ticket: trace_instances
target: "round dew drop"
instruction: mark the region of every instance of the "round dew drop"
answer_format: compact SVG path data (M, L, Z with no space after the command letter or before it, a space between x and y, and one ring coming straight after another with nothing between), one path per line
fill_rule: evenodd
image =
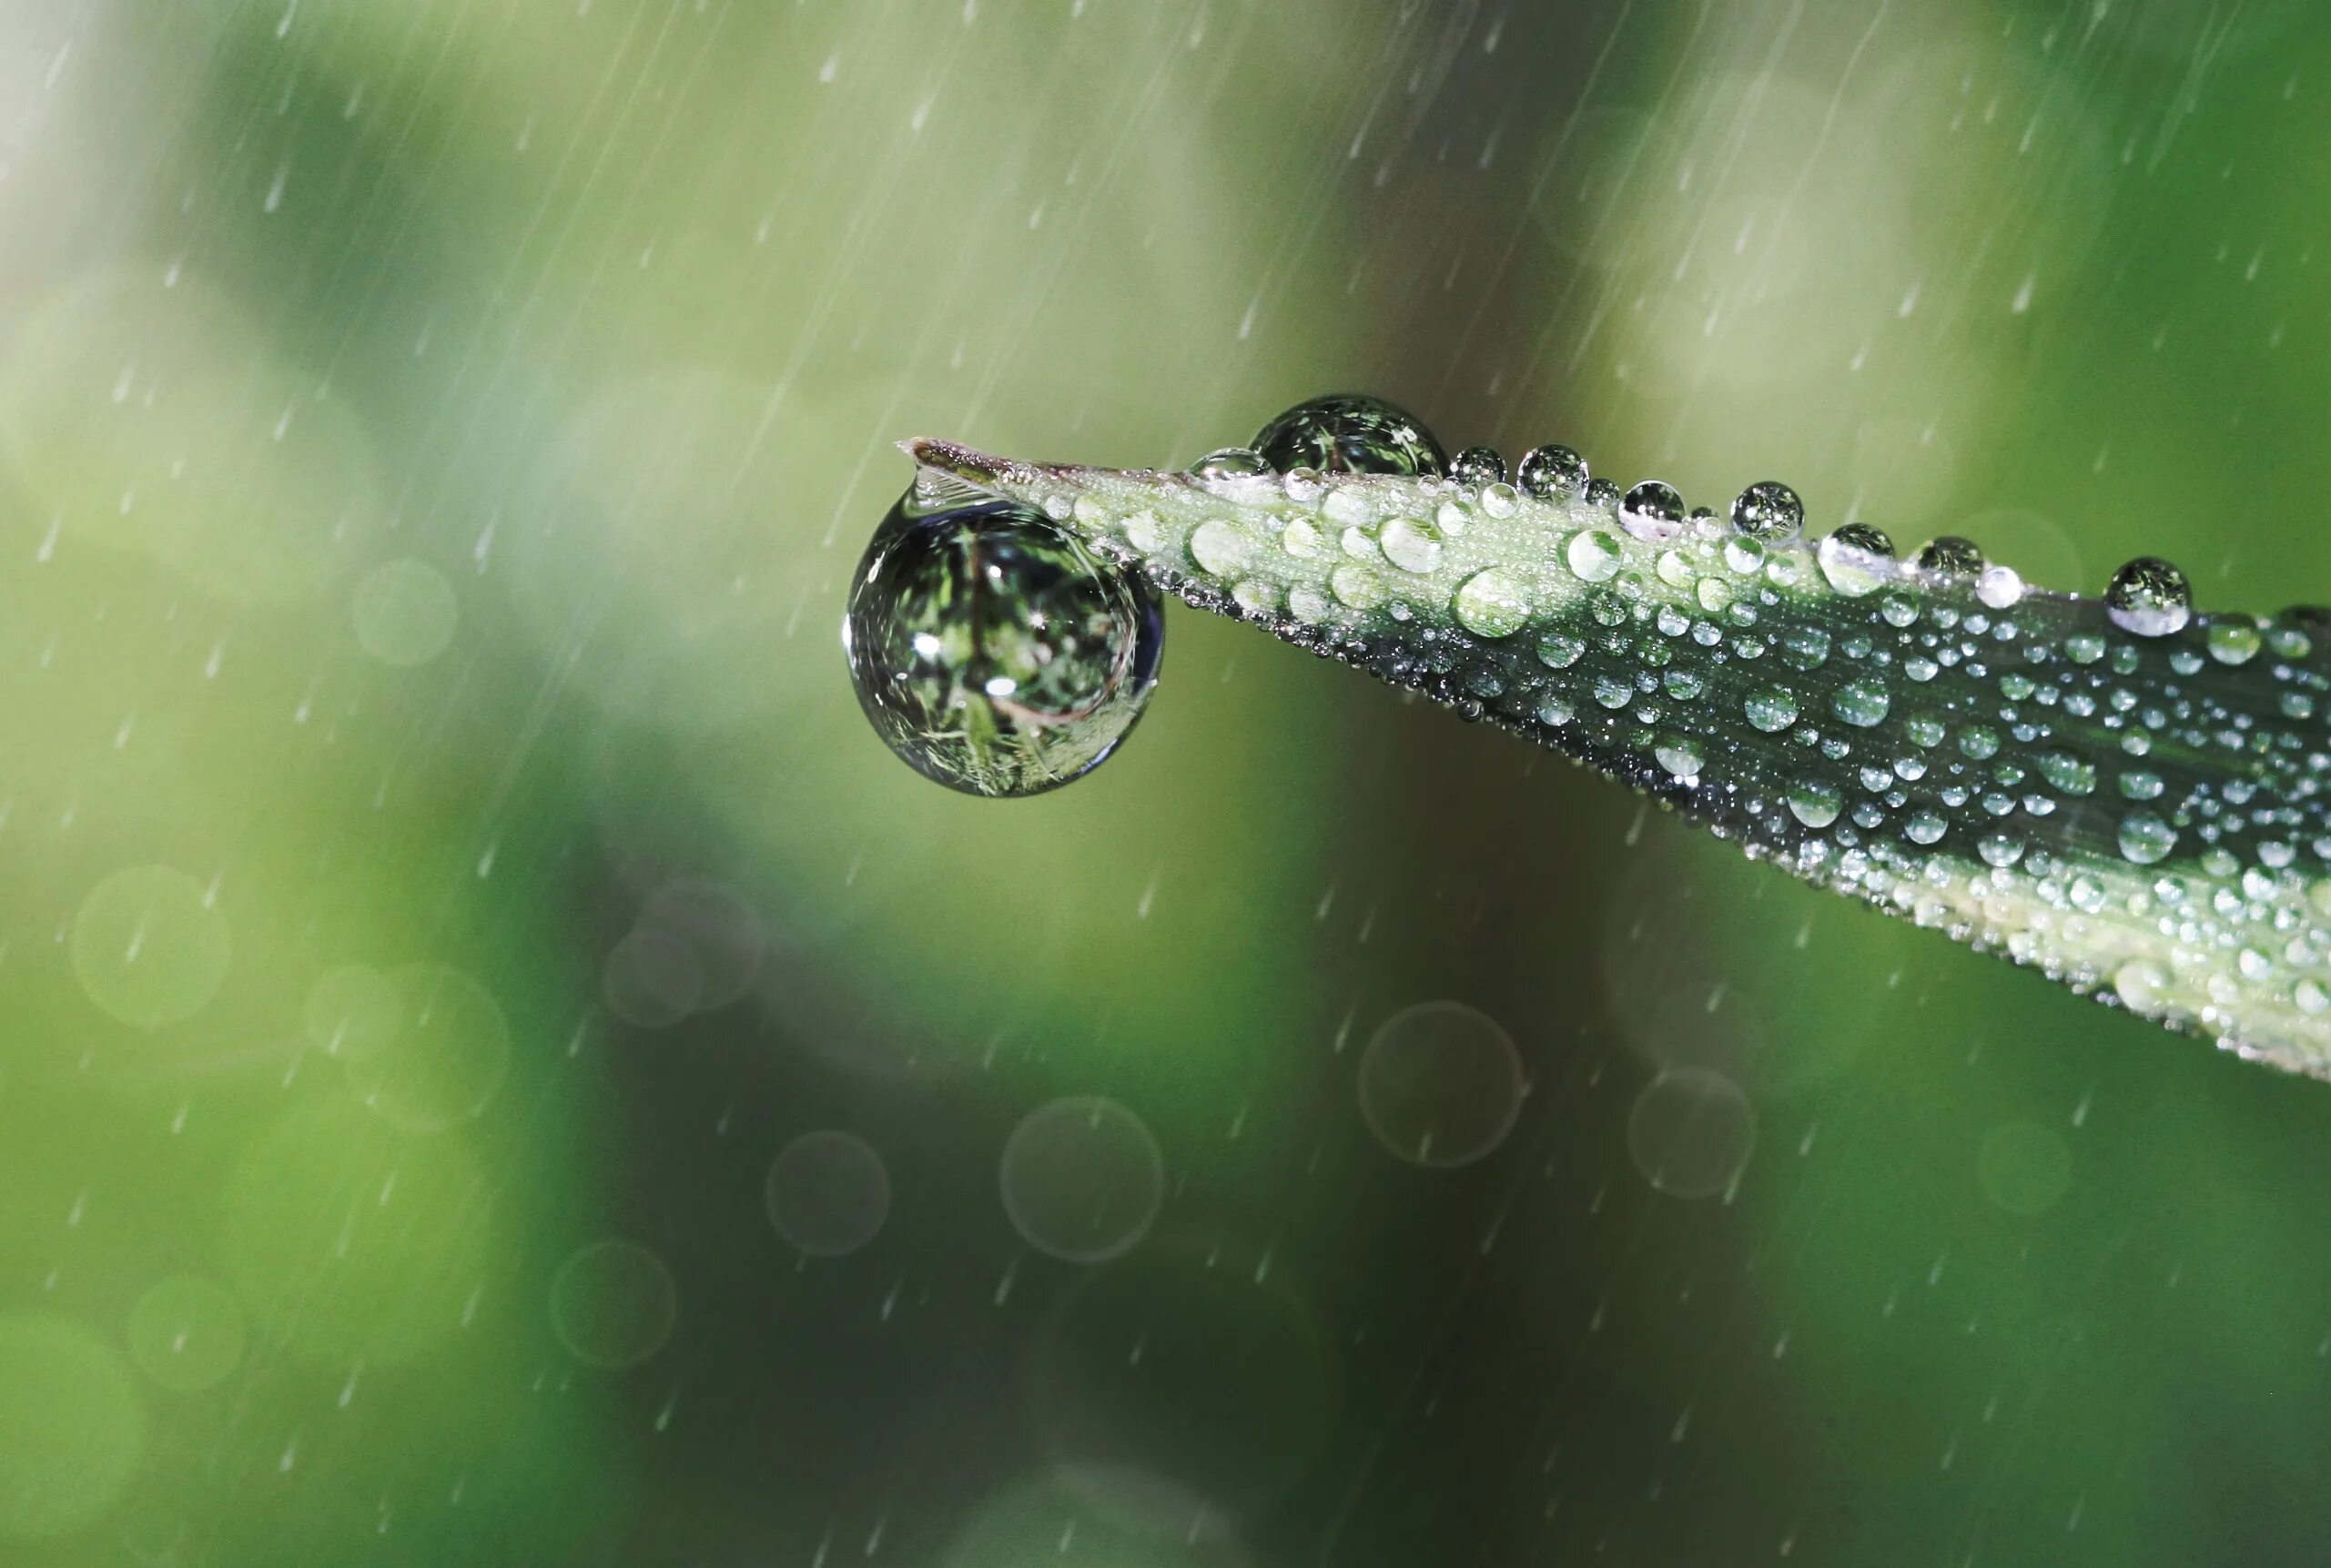
M1779 544L1795 539L1801 530L1804 513L1801 501L1788 485L1768 481L1750 485L1733 500L1728 514L1733 528L1745 536Z
M1616 573L1623 560L1623 548L1618 540L1605 530L1586 529L1573 536L1565 549L1565 559L1571 572L1582 581L1593 583L1606 581Z
M1076 539L1027 508L1000 501L934 512L922 510L910 492L887 516L857 567L844 627L844 644L860 703L877 733L898 756L927 777L968 793L996 796L1033 794L1076 778L1103 761L1131 730L1155 681L1163 635L1158 600L1136 576L1093 557Z
M1505 482L1506 477L1506 467L1501 455L1493 448L1485 445L1466 448L1457 453L1448 465L1448 477L1463 487L1477 490L1487 485Z
M1865 524L1849 524L1835 531L1819 543L1816 560L1833 591L1850 597L1864 596L1881 587L1893 574L1893 549L1890 540L1881 531Z
M1353 609L1363 611L1373 609L1384 602L1388 595L1380 575L1365 566L1347 563L1337 567L1331 575L1330 586L1337 600Z
M1442 541L1438 531L1430 524L1408 517L1396 517L1384 524L1378 541L1383 555L1394 566L1411 573L1429 573L1438 567L1442 554Z
M1681 535L1685 515L1681 495L1674 487L1659 480L1644 480L1628 490L1620 505L1620 521L1628 532L1637 538L1660 542Z
M1217 577L1232 577L1247 570L1252 564L1258 551L1254 541L1244 531L1227 520L1216 519L1201 523L1189 539L1189 548L1191 558L1201 569Z
M2162 637L2181 631L2191 619L2191 587L2183 572L2170 562L2153 557L2139 557L2123 565L2114 574L2105 592L2105 606L2108 618L2123 631L2141 637Z
M2133 813L2123 818L2119 827L2118 839L2123 855L2133 864L2153 865L2164 859L2174 846L2178 835L2175 830L2157 816L2148 813Z
M1831 708L1839 719L1859 727L1872 727L1882 722L1890 710L1890 699L1883 686L1870 681L1856 681L1842 686L1831 697Z
M1583 495L1589 482L1588 465L1577 452L1566 447L1549 444L1532 449L1522 460L1515 475L1517 487L1536 500L1550 501L1572 500Z
M1787 798L1790 813L1806 827L1818 830L1828 826L1835 821L1843 807L1843 794L1833 784L1819 780L1804 780L1792 786Z
M1529 608L1525 585L1502 568L1489 568L1471 576L1458 588L1453 606L1457 619L1467 630L1485 637L1502 638L1519 631L1528 619Z
M1447 465L1443 448L1421 421L1389 401L1360 394L1338 394L1314 399L1286 410L1262 428L1251 444L1265 462L1282 473L1302 469L1343 472L1441 476Z
M1743 702L1744 713L1758 730L1769 733L1786 729L1796 721L1799 711L1795 696L1782 687L1769 687L1750 693Z

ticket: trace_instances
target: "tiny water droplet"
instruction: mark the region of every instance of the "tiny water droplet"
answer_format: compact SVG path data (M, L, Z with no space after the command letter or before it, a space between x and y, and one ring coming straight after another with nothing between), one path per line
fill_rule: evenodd
M1475 489L1505 481L1507 475L1506 466L1501 455L1492 447L1478 445L1460 450L1448 463L1448 477L1462 486Z
M1471 575L1457 590L1453 608L1458 620L1466 629L1486 638L1502 638L1520 630L1528 619L1529 608L1525 586L1517 577L1499 568L1490 568Z
M1565 551L1566 561L1573 572L1583 582L1596 582L1606 581L1616 574L1623 559L1623 547L1616 537L1599 529L1585 529L1569 540Z
M2148 813L2133 813L2123 818L2119 825L2118 840L2123 855L2133 864L2153 865L2165 857L2175 845L2178 833L2159 817Z
M2122 629L2140 637L2157 637L2172 634L2184 628L2191 617L2191 587L2184 573L2170 562L2154 557L2140 557L2128 561L2115 572L2105 592L2107 617Z
M1385 523L1377 541L1384 557L1394 566L1411 573L1429 573L1438 567L1442 553L1442 541L1438 531L1431 524L1411 518L1397 517Z
M1784 688L1768 687L1751 693L1744 701L1744 713L1753 725L1764 733L1776 733L1788 727L1795 722L1799 712L1796 697Z
M1163 637L1158 600L1135 576L1093 558L1078 541L1027 508L1002 501L937 511L922 510L910 491L885 516L854 575L843 642L862 706L877 732L897 755L928 778L967 793L993 796L1030 794L1078 778L1105 759L1135 724L1155 679Z
M1391 402L1361 394L1337 394L1310 400L1282 413L1259 430L1251 446L1272 468L1283 471L1306 467L1325 471L1438 476L1446 470L1446 459L1438 442L1421 422Z
M2024 581L2013 569L2002 565L1994 565L1984 570L1978 579L1976 592L1978 599L1990 608L2002 610L2012 608L2021 601L2025 592Z
M2242 665L2255 656L2263 644L2262 634L2256 626L2245 620L2229 619L2214 622L2208 627L2206 643L2209 655L2218 663L2228 665Z
M1728 515L1733 528L1745 535L1774 543L1794 540L1800 532L1804 515L1802 502L1791 488L1777 481L1760 481L1748 487L1732 501Z
M1920 549L1915 559L1919 568L1949 580L1973 579L1982 572L1985 562L1981 551L1973 541L1959 536L1943 535L1933 538Z
M1629 488L1621 502L1619 514L1622 525L1633 536L1651 541L1669 541L1681 535L1685 513L1681 496L1674 487L1659 480L1645 480Z
M1890 537L1870 524L1847 524L1832 531L1819 546L1817 555L1819 567L1833 590L1850 597L1860 597L1877 590L1891 576L1894 550Z
M1834 822L1842 808L1843 795L1838 787L1824 780L1800 780L1791 787L1787 798L1789 811L1805 826L1814 829L1825 828Z
M1839 719L1859 727L1872 727L1883 721L1890 708L1890 695L1882 685L1873 681L1863 680L1850 683L1840 687L1832 694L1831 708Z
M1211 452L1192 464L1190 471L1199 479L1210 481L1236 480L1261 477L1271 470L1259 452L1248 448L1228 447Z
M1589 482L1588 464L1577 452L1565 446L1550 444L1535 448L1525 455L1515 471L1515 481L1521 490L1537 500L1550 501L1574 499L1583 495Z

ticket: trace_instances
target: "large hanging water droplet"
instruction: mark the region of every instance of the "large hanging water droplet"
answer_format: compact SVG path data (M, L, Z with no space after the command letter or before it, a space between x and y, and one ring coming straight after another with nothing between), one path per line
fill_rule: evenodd
M1771 542L1780 542L1795 539L1801 530L1804 513L1801 501L1790 487L1777 481L1760 481L1748 487L1733 501L1728 512L1732 526L1744 535Z
M1421 422L1398 407L1382 400L1360 394L1337 394L1312 400L1288 410L1264 426L1250 444L1271 467L1282 472L1298 468L1343 472L1440 476L1447 462L1439 443Z
M844 631L845 650L862 706L878 734L900 758L927 776L966 793L992 796L1028 795L1076 779L1105 759L1133 726L1154 683L1161 649L1162 618L1157 599L1136 577L1093 557L1079 541L1029 509L1002 501L934 511L920 509L910 491L886 516L856 572Z
M2191 589L2184 573L2170 562L2153 557L2139 557L2121 566L2107 587L2104 602L2108 617L2120 628L2137 636L2156 637L2172 634L2184 628L2191 617Z
M1582 497L1589 481L1588 465L1577 452L1562 445L1551 444L1536 447L1525 455L1515 470L1515 482L1533 498L1546 501L1566 501Z

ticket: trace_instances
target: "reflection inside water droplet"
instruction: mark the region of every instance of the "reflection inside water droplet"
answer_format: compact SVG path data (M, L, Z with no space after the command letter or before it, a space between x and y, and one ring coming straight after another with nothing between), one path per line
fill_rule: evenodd
M844 631L845 647L862 706L886 744L924 775L967 793L993 796L1031 794L1077 778L1106 759L1137 721L1158 672L1163 622L1157 599L1137 577L1094 557L1079 541L1028 509L1002 501L924 512L909 492L887 514L857 568Z
M1361 394L1335 394L1310 400L1282 413L1259 431L1251 445L1271 467L1283 472L1302 467L1324 471L1438 476L1448 467L1442 447L1422 422L1389 401Z

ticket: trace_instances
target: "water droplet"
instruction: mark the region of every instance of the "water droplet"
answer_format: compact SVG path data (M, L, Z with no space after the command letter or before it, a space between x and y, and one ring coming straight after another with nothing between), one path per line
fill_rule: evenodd
M2118 840L2123 855L2133 864L2153 865L2165 857L2175 845L2178 833L2159 817L2148 813L2133 813L2123 818L2119 825Z
M1620 505L1621 493L1615 481L1605 478L1597 478L1590 481L1584 493L1584 499L1587 504L1616 514Z
M1552 444L1536 447L1525 455L1515 472L1515 483L1535 499L1549 501L1572 500L1583 495L1589 482L1588 464L1578 453L1566 447Z
M1804 513L1801 501L1791 488L1777 481L1760 481L1746 488L1732 502L1728 513L1732 527L1746 536L1772 542L1782 542L1797 538L1801 530Z
M1818 829L1829 826L1839 815L1843 804L1842 792L1835 785L1821 780L1801 780L1790 788L1786 800L1791 814L1808 828Z
M1511 483L1493 482L1483 487L1480 493L1480 505L1484 513L1489 517L1501 519L1513 516L1518 507L1518 494Z
M1406 517L1397 517L1384 524L1378 541L1383 555L1393 565L1411 573L1428 573L1438 568L1442 554L1442 539L1434 525Z
M920 511L910 494L890 511L858 565L845 625L845 648L862 707L877 733L898 756L929 778L968 793L996 796L1033 794L1079 777L1107 758L1136 722L1157 675L1163 621L1155 597L1137 578L1092 557L1078 541L1026 509L1001 502L937 512Z
M1744 701L1744 713L1751 723L1759 730L1768 733L1776 733L1788 727L1795 722L1799 714L1799 705L1794 694L1780 687L1767 687L1749 693Z
M1744 576L1753 574L1763 566L1768 557L1767 546L1759 540L1746 536L1735 535L1724 542L1723 556L1727 567L1734 572Z
M1330 577L1330 586L1337 600L1353 609L1365 611L1380 606L1389 595L1379 574L1367 567L1346 562L1335 568Z
M1860 727L1871 727L1882 722L1890 709L1890 698L1884 686L1874 681L1862 680L1850 683L1839 688L1831 696L1831 710L1844 722Z
M1994 565L1984 570L1978 579L1976 592L1978 599L1989 608L2002 610L2011 608L2022 600L2025 592L2024 581L2014 570L2003 565Z
M1448 463L1448 477L1463 486L1477 490L1491 484L1504 482L1507 476L1506 467L1501 455L1494 449L1485 445L1466 448L1456 454Z
M1025 1240L1049 1256L1080 1263L1098 1263L1128 1253L1146 1235L1161 1207L1164 1194L1163 1159L1155 1138L1139 1116L1113 1100L1081 1095L1055 1099L1024 1118L1006 1143L999 1167L999 1189L1007 1216Z
M1287 554L1297 559L1314 560L1322 558L1327 550L1325 535L1317 524L1308 518L1297 518L1288 523L1281 534L1280 544Z
M1317 470L1306 467L1296 467L1283 476L1282 486L1284 492L1291 501L1306 503L1318 501L1325 490L1325 479Z
M1213 519L1201 523L1191 533L1188 546L1191 559L1202 571L1218 577L1233 577L1251 567L1259 551L1253 539L1239 525L1225 519Z
M1979 838L1977 845L1978 855L1991 866L2003 868L2013 865L2022 855L2025 846L2022 837L2004 832L1994 832Z
M1442 475L1447 464L1441 446L1419 420L1388 401L1360 394L1340 394L1313 399L1286 410L1262 428L1251 445L1272 468L1284 471L1302 467L1334 472Z
M1637 538L1656 541L1671 540L1680 536L1685 515L1682 498L1674 487L1659 480L1644 480L1627 490L1620 506L1620 521L1625 528Z
M2142 556L2123 564L2113 575L2104 595L2107 615L2114 624L2136 636L2155 637L2172 634L2185 627L2191 616L2191 589L2184 573L2167 561Z
M1930 845L1939 841L1947 830L1947 823L1941 815L1931 810L1922 809L1911 814L1904 822L1904 834L1913 842L1921 845Z
M1566 547L1565 558L1571 571L1583 582L1596 582L1606 581L1616 573L1623 560L1623 547L1618 540L1607 531L1597 529L1586 529L1572 537Z
M1478 635L1497 639L1512 634L1527 622L1529 608L1526 588L1518 578L1500 568L1490 568L1474 574L1458 588L1453 607L1459 622Z
M1688 781L1696 778L1704 763L1703 754L1698 744L1687 738L1667 737L1654 746L1654 757L1676 780Z
M2097 782L2097 770L2094 765L2066 752L2041 753L2035 759L2036 767L2050 784L2066 794L2083 796L2093 793Z
M1249 448L1231 447L1211 452L1192 465L1190 470L1194 476L1206 481L1231 481L1257 478L1270 472L1270 468L1259 452Z
M1972 580L1982 572L1985 562L1981 551L1973 541L1959 536L1943 535L1929 541L1917 553L1916 563L1920 568L1942 578L1952 580Z
M1539 642L1537 650L1539 660L1551 669L1565 669L1574 664L1585 652L1585 643L1576 638L1558 632L1547 632Z
M1848 524L1831 532L1818 547L1818 562L1833 590L1852 598L1866 595L1880 587L1892 576L1893 547L1890 539L1880 530L1866 524Z
M2223 664L2239 665L2246 663L2256 654L2263 643L2262 634L2255 625L2245 620L2228 619L2212 622L2207 631L2207 650L2213 659Z

